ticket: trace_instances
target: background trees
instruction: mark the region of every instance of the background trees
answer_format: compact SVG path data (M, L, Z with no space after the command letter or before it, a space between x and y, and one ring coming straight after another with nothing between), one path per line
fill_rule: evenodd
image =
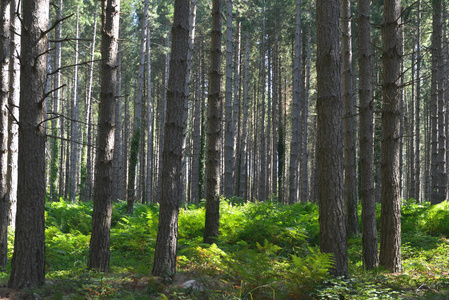
M179 75L179 70L172 71L170 43L177 51L183 47L170 30L174 21L174 7L171 1L149 1L121 0L120 23L121 43L112 72L101 81L95 79L105 74L97 32L97 4L93 1L62 0L54 2L48 13L49 41L38 51L48 55L43 66L48 76L39 92L46 97L40 103L46 110L38 133L47 137L44 175L40 192L48 194L48 200L56 201L62 197L85 201L102 198L105 205L100 211L108 211L111 201L128 200L128 212L132 213L135 202L165 202L164 165L172 163L164 154L165 145L185 140L177 157L182 159L176 170L181 179L178 186L180 203L208 200L208 216L205 237L218 236L218 211L219 195L264 201L270 199L284 204L320 200L322 213L337 216L332 225L321 226L337 229L348 215L348 232L358 234L357 203L363 202L362 215L365 263L368 269L377 265L375 210L374 195L383 200L382 232L394 232L398 242L400 197L437 203L447 198L447 117L445 35L444 1L432 1L432 10L421 10L421 2L404 1L401 9L396 4L372 3L369 11L366 2L351 5L346 1L341 14L342 37L337 31L331 46L327 45L323 31L316 31L314 24L324 26L313 1L266 1L214 3L217 11L223 8L226 25L226 46L220 32L225 29L208 13L213 6L211 1L194 1L188 23L191 32L187 70L183 116L172 121L170 76ZM1 56L2 141L0 198L3 204L0 214L1 224L6 224L6 205L9 200L9 218L14 226L15 215L18 103L17 70L20 23L17 13L26 10L14 1L3 1ZM343 173L347 205L324 199L321 195L334 195L339 200ZM174 138L167 136L168 128L182 119L184 132ZM343 122L345 153L340 153L340 141L328 137L340 137L340 118ZM388 38L390 22L401 15L394 38ZM334 77L327 77L332 52L336 50ZM383 19L383 6L394 7L396 15ZM345 100L345 111L340 115L340 93ZM226 49L226 60L221 61L218 54ZM109 89L107 101L103 89L114 80ZM341 84L333 78L343 78L342 91L337 91ZM212 60L208 60L209 53L218 55ZM108 212L101 223L108 224ZM345 162L342 167L339 160L344 154ZM334 29L340 24L335 23L326 27ZM102 175L113 179L102 182ZM328 49L318 51L316 44ZM333 96L332 105L324 104ZM336 103L334 111L325 111ZM359 69L355 68L354 61L359 61ZM214 36L214 42L209 42L208 36ZM382 41L395 41L393 46ZM340 52L345 58L340 65ZM389 206L395 207L391 216ZM6 236L1 228L0 238ZM113 145L111 135L115 128Z

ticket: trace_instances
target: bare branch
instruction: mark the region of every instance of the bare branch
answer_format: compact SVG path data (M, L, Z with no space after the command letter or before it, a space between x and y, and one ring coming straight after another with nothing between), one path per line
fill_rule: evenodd
M69 65L61 67L54 71L50 73L48 73L48 76L54 75L55 74L64 69L65 69L77 66L84 65L88 64L92 62L99 62L103 60L99 59L97 60L87 61L76 64Z
M55 21L52 26L48 29L46 31L42 32L41 37L45 36L48 33L54 29L58 24L67 19L73 16L74 14L72 13L71 15L67 16Z

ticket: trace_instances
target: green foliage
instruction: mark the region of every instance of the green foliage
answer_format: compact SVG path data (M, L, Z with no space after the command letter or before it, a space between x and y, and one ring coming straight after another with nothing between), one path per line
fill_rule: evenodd
M76 203L76 204L64 201L61 197L60 202L46 203L46 215L47 229L50 226L55 226L63 233L72 233L76 234L78 232L84 235L91 234L92 218L91 214L92 210L92 202L82 203Z
M353 237L347 241L351 276L347 278L333 278L327 273L332 264L332 256L318 251L318 207L314 204L300 204L284 206L275 202L255 203L244 203L240 198L221 199L220 212L221 235L216 244L202 244L202 235L204 224L204 204L188 205L179 211L178 275L169 284L162 279L150 275L158 224L158 205L144 205L136 203L133 217L126 214L127 202L115 202L112 217L111 240L111 273L104 274L87 271L86 267L90 236L92 202L74 204L64 201L46 203L46 233L47 277L49 284L35 292L45 298L54 299L66 298L70 299L101 298L128 299L340 299L399 299L405 298L420 299L445 299L449 290L447 257L449 253L449 241L446 237L444 225L449 208L447 202L432 207L429 203L417 204L412 201L405 202L402 208L402 249L404 273L392 275L380 268L368 272L364 270L361 261L361 236ZM180 288L180 284L192 278L204 285L205 291L193 291ZM9 238L11 255L13 234ZM0 279L7 280L7 272Z

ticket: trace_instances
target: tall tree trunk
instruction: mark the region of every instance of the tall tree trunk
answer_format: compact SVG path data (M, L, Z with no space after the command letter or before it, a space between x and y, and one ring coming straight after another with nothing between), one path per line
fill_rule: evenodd
M342 67L340 48L339 15L339 2L335 0L317 0L317 32L323 32L317 38L317 86L318 96L317 100L318 132L317 158L318 168L318 191L320 223L320 248L322 252L334 254L335 265L331 272L336 276L348 276L347 245L344 194L343 169L343 108L341 73Z
M148 131L148 136L147 167L146 197L146 203L148 204L154 201L153 196L153 162L154 128L154 113L152 95L151 72L151 41L150 26L151 25L147 24L147 85L148 117L148 124L149 122Z
M310 5L308 17L309 23L308 27L307 44L306 69L306 78L304 97L304 102L302 106L303 112L303 116L302 120L303 124L302 128L303 130L303 137L301 163L300 161L301 169L301 183L300 198L302 202L307 202L309 194L309 182L308 159L309 155L308 148L308 129L309 107L310 80L310 72L311 50L311 42L312 12L311 3Z
M300 106L302 76L301 67L301 0L297 0L296 7L296 21L295 40L294 69L292 109L292 137L290 147L290 181L289 204L295 204L298 200L298 186L299 178L298 173L299 167L299 153L298 153L300 146L299 140L300 114L301 109Z
M249 102L249 50L249 34L248 31L246 35L245 58L244 85L243 90L243 97L244 101L243 106L242 134L241 139L241 145L240 159L241 163L240 176L240 185L239 196L247 200L246 193L247 162L247 130Z
M278 124L278 134L279 132L278 139L277 147L278 157L278 188L279 192L278 197L278 202L284 203L284 181L285 159L285 126L284 128L285 120L285 116L283 119L283 115L284 109L283 111L282 94L282 75L281 56L278 55L278 106L279 121Z
M359 134L360 156L360 178L362 209L362 245L363 261L365 268L369 270L378 266L378 254L377 229L376 222L376 211L374 185L374 106L372 100L372 77L370 23L370 0L359 0L359 39L358 43L359 53L359 97L360 101Z
M74 79L72 115L71 147L70 166L70 190L69 195L71 203L76 201L77 185L78 172L77 171L78 166L79 146L78 136L79 136L78 124L79 118L79 96L78 89L79 77L78 79L79 44L78 40L79 34L79 7L77 7L76 22L76 30L75 53L75 60Z
M165 138L165 125L166 121L167 99L167 85L169 76L170 60L170 54L166 52L165 59L163 75L163 87L162 96L163 97L159 98L158 107L160 119L159 124L159 134L158 167L157 194L157 199L160 203L162 179L163 157L163 153ZM166 41L166 46L170 48L170 34L167 34Z
M95 53L97 20L97 16L98 12L97 7L95 4L94 21L94 27L92 41L91 52L90 54L91 62L89 65L89 79L87 92L86 99L86 138L88 143L87 150L86 175L86 182L84 194L84 201L90 200L92 195L93 173L93 148L91 143L93 139L92 136L93 135L92 128L92 94L94 66L93 61L95 57ZM120 99L117 101L120 102Z
M47 70L48 29L49 7L49 0L23 1L22 29L21 36L22 46L21 57L21 92L19 109L20 113L18 176L18 190L17 215L13 257L11 267L11 273L8 286L12 288L33 288L44 284L45 280L45 215L44 211L45 193L45 133L44 122L46 115L46 104L44 92L46 84Z
M141 134L141 112L144 84L145 62L146 46L148 15L149 0L145 0L144 13L143 17L141 41L140 56L140 60L138 78L137 96L134 111L134 118L133 131L131 139L131 143L129 163L128 178L127 205L127 213L133 215L135 192L136 168L138 160Z
M59 198L57 187L58 181L58 175L59 149L59 139L55 137L59 136L59 118L53 118L51 122L52 134L54 137L52 141L51 151L50 179L50 199L53 201L57 201ZM53 94L53 113L58 114L59 112L60 93L59 86L60 88L61 73L59 70L61 66L61 42L56 42L55 48L55 63L54 67L56 73L54 77L54 88L55 90ZM60 22L55 29L55 40L61 39L62 25ZM60 0L58 4L59 8L57 18L57 20L62 20L63 2L64 1Z
M240 127L241 111L240 90L241 54L241 23L239 20L237 23L237 31L235 59L234 80L234 93L233 112L232 129L233 133L234 157L234 180L233 195L239 195L240 173L241 164L239 156L241 146L240 139Z
M10 52L10 10L11 0L5 0L0 3L1 24L0 29L0 114L0 270L5 271L7 263L7 243L8 221L8 186L7 182L8 162L8 126L9 116L7 108L8 106L9 80Z
M356 187L357 183L356 164L355 120L355 108L356 104L353 85L352 55L351 8L350 0L344 0L342 3L342 47L343 69L343 94L344 116L343 120L344 142L344 171L345 193L345 199L347 210L347 230L349 235L359 235L359 230L357 208L357 200Z
M94 205L92 217L92 233L90 242L88 262L87 263L88 269L104 272L108 272L110 264L110 232L112 209L112 188L113 160L115 129L114 111L117 93L118 54L120 0L103 0L102 5L102 26L101 35L102 39L101 48L102 59L101 68L101 83L99 113L99 119L98 152L96 160L96 172L94 194Z
M275 24L275 40L273 57L272 62L273 67L272 68L273 77L272 82L272 145L272 166L271 170L272 174L272 193L275 197L278 196L278 185L277 187L278 179L278 153L277 149L278 129L280 121L278 117L278 92L277 88L278 78L278 40L278 23L276 19ZM279 200L279 197L276 198Z
M415 116L415 164L415 168L413 177L415 178L415 196L419 203L421 200L421 182L420 173L421 165L420 152L421 148L420 144L421 140L420 126L421 120L420 110L421 98L421 84L420 77L421 57L421 53L420 49L421 45L420 39L421 23L421 1L419 0L417 2L417 33L416 40L417 38L416 63L416 93Z
M18 171L18 137L19 125L17 122L19 118L20 86L20 73L19 54L21 51L21 37L17 34L12 34L10 38L10 52L9 97L9 107L10 111L9 122L9 130L8 145L9 149L8 156L8 176L9 213L9 225L14 230L16 223ZM15 12L20 8L20 2L17 0L12 0L10 7L11 10L10 15L11 24L14 28L15 32L21 32L21 22Z
M156 276L170 276L176 274L177 236L178 238L178 213L181 200L180 179L179 175L181 171L182 157L182 150L184 143L185 133L183 116L186 114L185 109L185 101L187 65L187 59L189 44L189 1L175 0L174 20L172 30L172 36L173 38L171 50L170 73L168 84L167 99L167 117L165 129L167 138L164 144L160 207L159 221L154 260L152 274Z
M446 102L445 96L446 90L446 67L443 50L447 50L443 44L443 29L442 6L442 0L438 1L432 1L433 5L436 5L435 10L439 10L439 12L435 12L436 22L438 23L437 28L433 28L438 32L433 32L437 40L435 45L438 49L437 60L437 77L438 117L437 115L438 123L438 157L437 161L438 199L432 199L433 204L442 202L447 199L447 185L446 158ZM440 2L436 3L433 2Z
M384 81L382 85L383 100L382 111L382 141L381 150L382 160L381 165L382 181L381 204L382 202L381 218L380 264L392 272L401 272L401 215L399 181L399 155L400 151L399 147L400 121L400 90L399 83L402 52L400 26L400 0L387 0L384 5L384 22L382 25L382 32L383 52L382 56L383 66L383 75Z
M113 161L114 167L113 187L114 185L112 201L116 201L118 199L122 199L123 189L123 184L122 186L123 178L123 152L122 147L123 143L122 136L122 98L123 100L122 91L122 63L121 44L119 41L118 50L118 59L117 82L118 80L117 89L117 96L115 110L115 125L116 123L115 136L114 154Z
M211 49L210 62L208 107L207 152L206 175L207 188L206 189L206 210L204 238L204 243L213 243L218 236L219 232L219 193L220 163L221 135L221 119L222 105L220 97L220 86L221 74L220 70L221 56L221 41L222 33L221 29L222 23L222 0L213 0L212 15Z
M232 0L226 0L227 11L226 16L226 68L225 104L225 121L224 132L225 136L224 155L225 162L224 179L224 197L232 197L233 191L234 163L233 158L235 157L234 152L234 135L232 123L232 71L233 37L232 33L233 29L232 27L233 15L232 8L233 10Z
M191 194L191 202L197 203L200 199L200 190L199 186L200 178L200 162L201 140L201 98L200 85L201 81L200 77L201 69L200 65L201 63L201 53L197 55L195 86L196 84L195 93L193 113L193 154L192 159Z
M259 153L259 160L260 168L258 187L258 198L261 202L266 200L265 190L266 184L266 153L265 124L265 99L266 77L265 65L266 61L265 46L266 27L265 6L265 2L264 0L262 10L263 18L262 32L261 51L261 65L260 69L261 77L261 91L260 102L260 120L258 123L256 120L255 124L259 123L260 131L260 146L258 147Z

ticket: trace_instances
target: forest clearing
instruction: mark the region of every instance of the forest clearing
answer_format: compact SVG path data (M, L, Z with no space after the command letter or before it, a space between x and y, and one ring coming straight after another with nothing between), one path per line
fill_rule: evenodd
M274 202L244 203L241 199L221 200L221 234L217 242L211 245L202 242L205 213L204 204L184 206L180 211L179 226L178 273L173 277L151 277L151 267L156 239L158 212L157 205L137 205L133 217L126 214L126 202L115 203L112 220L111 239L111 270L108 274L89 271L85 267L88 253L91 222L92 203L73 204L65 201L49 203L46 210L47 281L45 287L24 291L22 295L33 295L26 299L222 299L447 299L449 295L449 266L447 258L449 254L449 204L445 202L436 206L405 202L402 210L403 270L402 274L391 274L380 267L370 271L365 271L362 264L362 244L360 235L348 239L349 275L348 279L331 277L328 272L332 260L330 256L319 252L319 238L318 207L314 203L285 206ZM181 284L194 279L197 285L193 288L183 288ZM8 271L0 276L3 283L8 279ZM9 257L12 250L12 237L10 237Z

